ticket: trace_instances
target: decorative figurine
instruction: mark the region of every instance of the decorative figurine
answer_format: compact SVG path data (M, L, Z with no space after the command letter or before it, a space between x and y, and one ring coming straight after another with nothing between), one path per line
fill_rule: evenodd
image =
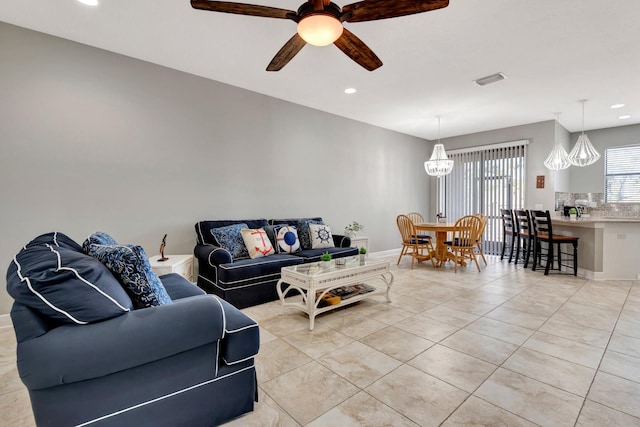
M157 260L160 262L166 261L170 258L164 256L164 249L166 246L166 240L167 234L165 234L162 240L159 251L160 253L160 259Z

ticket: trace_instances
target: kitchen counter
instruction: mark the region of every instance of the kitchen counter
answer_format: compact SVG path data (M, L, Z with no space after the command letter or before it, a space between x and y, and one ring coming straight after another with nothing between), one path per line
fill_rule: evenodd
M552 217L553 234L562 234L574 236L580 238L578 246L578 275L595 280L635 280L640 279L640 218L628 217L589 217L573 220L563 217Z

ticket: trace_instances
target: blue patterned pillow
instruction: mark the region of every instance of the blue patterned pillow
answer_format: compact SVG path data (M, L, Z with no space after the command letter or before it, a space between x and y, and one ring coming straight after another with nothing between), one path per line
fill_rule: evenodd
M132 299L135 308L142 308L167 304L172 302L162 283L156 273L152 271L146 254L142 246L130 245L104 245L90 244L88 253L103 263L114 275L120 282Z
M82 245L82 249L85 253L89 253L89 247L91 244L102 245L118 245L118 242L112 237L108 234L103 232L96 232L87 237L87 238Z
M249 253L246 247L240 230L248 228L247 224L243 223L235 224L227 226L211 229L211 233L220 246L230 252L233 259L249 258Z
M302 249L305 250L312 249L311 236L309 226L310 223L317 224L324 224L323 222L309 219L302 219L297 221L297 227L298 235Z
M129 312L134 307L131 300L119 282L107 268L97 260L81 252L78 244L74 242L77 248L67 247L72 245L70 239L60 233L50 233L36 238L22 249L14 258L7 271L7 291L17 302L27 306L48 318L64 324L84 324L101 321Z

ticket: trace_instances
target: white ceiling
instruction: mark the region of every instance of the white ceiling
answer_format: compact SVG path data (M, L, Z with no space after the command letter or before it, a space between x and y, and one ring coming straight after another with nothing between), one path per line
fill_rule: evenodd
M307 45L281 72L271 73L264 70L274 55L295 32L294 21L234 15L192 9L188 0L100 0L99 7L89 7L72 0L1 0L0 20L5 22L90 45L396 131L433 140L437 138L437 115L442 117L442 138L553 119L555 112L561 112L560 123L572 132L582 130L581 98L586 100L585 126L586 130L640 123L640 0L451 0L448 8L406 17L345 25L378 54L385 65L368 73L332 45L321 48ZM295 10L304 0L256 0L252 3ZM508 79L482 88L472 80L498 72L506 74ZM358 88L354 96L342 93L346 87ZM620 110L609 109L614 103L626 103ZM633 115L629 120L617 119L622 114ZM355 0L339 1L340 7Z

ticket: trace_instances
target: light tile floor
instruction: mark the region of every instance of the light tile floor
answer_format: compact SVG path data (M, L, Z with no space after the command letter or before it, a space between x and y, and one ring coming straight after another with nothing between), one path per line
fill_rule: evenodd
M435 269L427 262L410 271L408 259L396 267L394 257L390 257L395 277L390 304L380 296L319 316L314 332L308 330L308 318L290 310L281 315L278 301L242 310L261 323L261 350L256 360L260 400L254 412L233 421L226 426L490 426L640 426L640 282L597 282L566 275L545 275L490 257L481 274L474 268L463 268L455 275L451 266ZM15 369L15 338L7 317L0 318L0 426L33 426L28 397Z

